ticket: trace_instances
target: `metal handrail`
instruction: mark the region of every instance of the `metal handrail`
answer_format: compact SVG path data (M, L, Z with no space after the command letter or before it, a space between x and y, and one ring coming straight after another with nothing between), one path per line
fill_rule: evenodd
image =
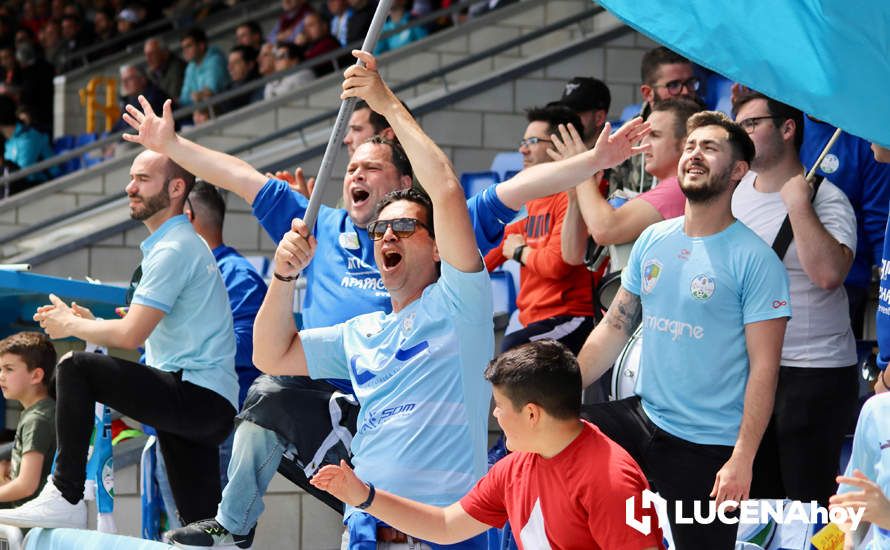
M241 96L264 86L268 83L305 69L310 69L329 63L334 63L336 71L339 67L338 60L361 46L361 41L356 41L336 50L332 51L297 65L289 69L254 80L236 89L217 94L199 103L178 109L173 114L175 120L179 121L190 115L196 110L217 105L235 97ZM90 143L49 158L26 168L0 178L0 187L42 172L52 167L109 145L118 143L126 130L113 133ZM451 6L431 13L381 35L382 38L396 35L408 29L427 24L445 15L450 15L479 1L477 0L462 0Z

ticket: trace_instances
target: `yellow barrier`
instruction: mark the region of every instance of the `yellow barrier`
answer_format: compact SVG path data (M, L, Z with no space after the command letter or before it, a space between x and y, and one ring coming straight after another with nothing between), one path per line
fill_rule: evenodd
M81 105L86 107L86 133L95 133L95 119L97 112L104 115L106 133L110 130L121 113L117 103L117 79L110 77L99 76L90 80L84 89L79 90ZM97 89L104 84L105 98L104 104L97 100Z

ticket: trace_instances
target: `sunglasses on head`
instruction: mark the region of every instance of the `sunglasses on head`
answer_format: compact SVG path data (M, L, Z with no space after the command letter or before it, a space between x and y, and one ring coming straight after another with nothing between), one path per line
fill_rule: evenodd
M372 240L381 240L384 236L388 228L391 227L394 234L401 239L408 238L416 231L418 226L425 228L432 236L432 232L428 226L419 220L412 218L397 218L390 220L377 220L370 223L367 228L369 234Z

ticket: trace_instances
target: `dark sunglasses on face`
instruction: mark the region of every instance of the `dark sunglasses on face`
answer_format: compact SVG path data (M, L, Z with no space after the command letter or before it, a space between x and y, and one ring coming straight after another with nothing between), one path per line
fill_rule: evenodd
M665 88L670 95L677 95L681 93L684 88L692 92L697 92L700 87L700 80L696 77L692 77L686 80L673 80L661 85L654 85L653 88Z
M419 220L412 218L397 218L390 220L377 220L370 223L367 228L369 234L372 240L379 240L383 239L388 227L391 227L394 234L401 239L408 238L416 231L418 226L424 228L432 235L432 232L428 226Z

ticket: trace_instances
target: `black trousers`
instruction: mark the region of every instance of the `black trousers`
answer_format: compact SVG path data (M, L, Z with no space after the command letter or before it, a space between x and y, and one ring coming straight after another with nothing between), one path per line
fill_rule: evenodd
M502 341L501 350L503 352L525 343L539 339L548 338L560 341L577 356L594 325L593 317L556 316L530 324L524 328L505 335Z
M182 380L181 372L171 373L143 365L99 354L76 352L63 358L56 369L56 414L58 453L53 481L66 500L76 504L83 496L88 447L93 425L95 402L100 402L136 420L152 426L157 430L175 501L183 523L188 523L214 516L221 496L218 447L231 431L235 409L227 400L215 392Z
M804 368L781 366L779 376L774 411L755 458L751 498L787 498L807 502L815 500L825 507L837 488L835 478L839 470L839 461L844 438L854 430L858 405L858 375L856 366L836 368Z
M583 405L581 416L598 426L602 432L623 447L638 463L656 491L668 501L668 515L676 550L731 550L735 547L737 524L724 524L716 520L708 525L690 524L676 524L674 514L676 501L681 501L685 517L691 516L694 501L707 502L718 471L731 456L734 447L728 446L695 444L672 435L653 424L642 409L639 396L611 402Z

